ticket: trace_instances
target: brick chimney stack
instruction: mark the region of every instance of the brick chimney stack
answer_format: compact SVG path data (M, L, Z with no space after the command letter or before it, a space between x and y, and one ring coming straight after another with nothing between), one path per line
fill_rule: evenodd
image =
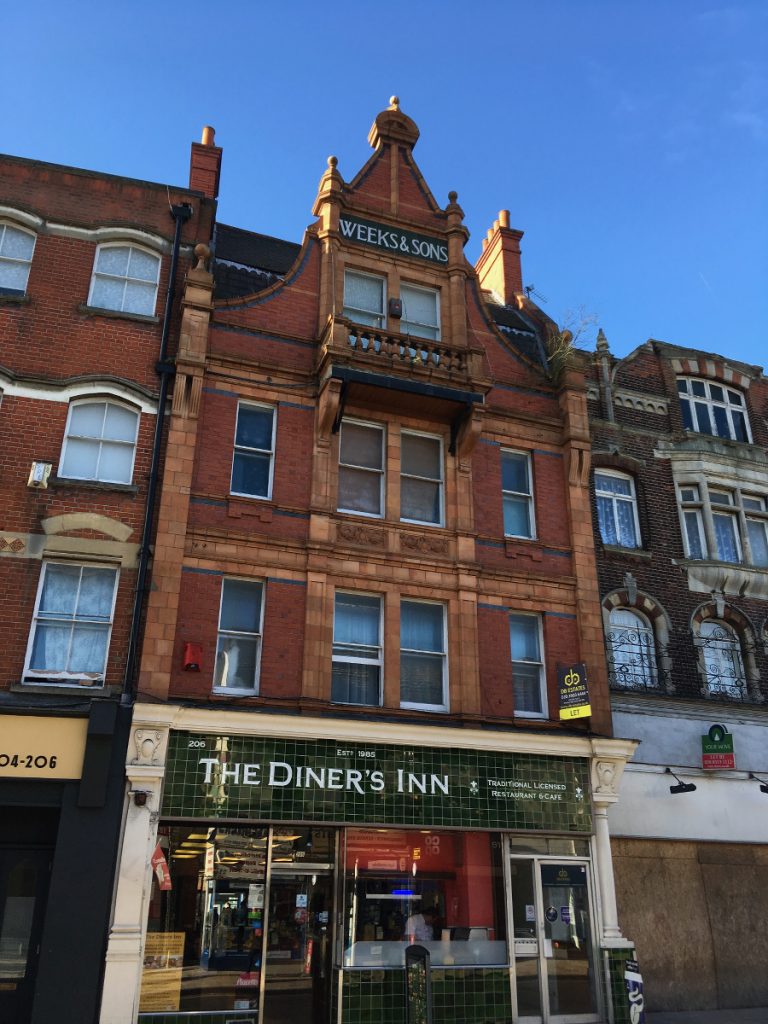
M215 132L211 126L204 126L201 143L192 143L191 150L189 185L190 189L201 192L208 198L216 199L218 195L222 153L222 149L214 144Z
M483 250L475 266L481 287L485 290L492 291L506 305L513 304L515 295L522 292L522 277L520 241L524 232L510 228L509 223L510 215L508 210L502 210L483 242Z

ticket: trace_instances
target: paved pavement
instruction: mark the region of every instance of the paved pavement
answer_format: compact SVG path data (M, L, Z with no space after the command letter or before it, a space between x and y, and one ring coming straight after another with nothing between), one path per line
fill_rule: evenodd
M720 1010L696 1010L680 1012L668 1012L646 1013L646 1024L768 1024L768 1008L759 1008Z

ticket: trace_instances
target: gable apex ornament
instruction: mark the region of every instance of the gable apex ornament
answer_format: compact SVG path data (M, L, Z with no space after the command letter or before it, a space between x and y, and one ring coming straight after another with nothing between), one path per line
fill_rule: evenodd
M386 143L398 143L409 149L414 147L420 135L419 129L413 120L401 111L399 98L392 95L388 108L377 115L369 132L368 139L369 143L373 149L378 149Z

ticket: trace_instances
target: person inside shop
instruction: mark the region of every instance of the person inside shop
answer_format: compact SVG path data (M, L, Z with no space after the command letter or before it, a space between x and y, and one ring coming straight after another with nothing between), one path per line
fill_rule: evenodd
M405 937L411 944L422 942L434 940L435 907L427 906L408 917L405 928Z

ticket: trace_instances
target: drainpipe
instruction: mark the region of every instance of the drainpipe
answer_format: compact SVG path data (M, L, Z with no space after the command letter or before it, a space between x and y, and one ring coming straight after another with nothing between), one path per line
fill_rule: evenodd
M175 284L183 225L192 217L193 210L190 204L171 205L170 212L175 221L175 230L158 361L156 365L156 371L160 379L157 414L140 550L132 618L121 702L122 706L132 706L134 699L134 678L137 660L139 636L150 555L150 545L154 521L154 509L158 483L165 410L170 382L175 373L175 366L167 360L167 349L175 291Z

